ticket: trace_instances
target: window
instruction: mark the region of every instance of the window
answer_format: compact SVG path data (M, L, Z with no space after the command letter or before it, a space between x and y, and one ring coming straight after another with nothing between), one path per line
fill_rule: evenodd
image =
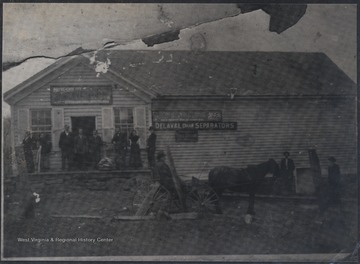
M131 132L134 128L134 123L133 108L114 108L114 113L115 129L121 129L122 131L126 131L129 136Z
M42 133L51 137L51 127L52 129L51 123L52 125L51 116L51 109L31 109L31 130L34 138L38 139L41 133Z

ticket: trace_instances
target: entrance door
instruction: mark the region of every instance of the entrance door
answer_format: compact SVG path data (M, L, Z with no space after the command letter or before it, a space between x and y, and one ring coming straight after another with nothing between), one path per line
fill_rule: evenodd
M95 120L96 120L95 116L87 116L85 117L71 117L72 130L73 134L74 132L77 136L79 128L82 128L83 130L83 134L86 136L91 136L93 131L96 129Z

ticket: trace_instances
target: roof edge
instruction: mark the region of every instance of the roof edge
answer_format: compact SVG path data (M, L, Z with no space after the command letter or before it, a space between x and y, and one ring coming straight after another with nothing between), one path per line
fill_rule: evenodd
M24 90L29 86L37 82L43 78L47 75L55 71L61 67L65 65L74 60L79 59L79 55L74 55L76 56L65 57L58 60L44 69L27 79L22 82L9 90L3 94L3 99L6 103L11 104L13 100L11 99L20 92Z

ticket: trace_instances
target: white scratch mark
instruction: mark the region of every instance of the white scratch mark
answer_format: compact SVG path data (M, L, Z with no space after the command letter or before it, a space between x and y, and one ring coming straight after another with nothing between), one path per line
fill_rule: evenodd
M95 51L93 55L94 56L92 56L89 58L90 62L91 65L95 63L96 59L96 57L97 51Z
M166 60L166 62L172 62L173 60L173 54L170 54L170 59Z
M162 55L160 59L157 61L153 61L153 63L160 63L162 60L163 62L164 56Z
M38 193L34 192L33 195L33 196L37 197L35 199L36 204L37 203L41 202L40 201L40 195Z

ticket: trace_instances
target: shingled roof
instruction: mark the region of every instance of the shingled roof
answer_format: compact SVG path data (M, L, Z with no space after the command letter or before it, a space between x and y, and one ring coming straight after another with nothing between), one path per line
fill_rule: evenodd
M155 91L162 95L228 95L231 88L237 88L236 95L350 95L356 95L356 84L323 53L267 52L199 52L177 51L108 51L108 57L111 61L111 68L142 86Z
M236 88L236 96L356 96L356 84L333 62L324 53L284 52L228 52L206 51L201 52L185 51L139 51L103 50L96 53L96 60L104 60L109 59L111 63L109 73L101 73L105 78L107 74L116 73L145 90L159 96L228 96L231 88ZM27 83L32 84L32 79L41 77L54 70L52 66L49 67L6 93L5 98L12 97L20 90L26 89ZM84 62L90 57L79 55L79 59ZM70 63L74 63L73 58Z

